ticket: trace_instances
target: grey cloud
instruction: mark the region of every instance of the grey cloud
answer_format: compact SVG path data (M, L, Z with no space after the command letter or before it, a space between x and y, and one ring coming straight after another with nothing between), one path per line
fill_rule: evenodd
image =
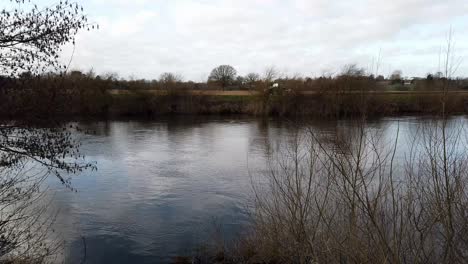
M423 74L433 68L421 69L421 62L426 63L434 57L434 48L444 41L446 30L453 24L455 32L467 30L459 25L468 22L468 3L464 1L403 0L385 1L360 0L354 1L297 0L287 1L272 0L192 1L183 0L167 1L159 0L155 1L143 0L133 1L119 0L117 4L123 9L117 14L108 14L103 9L99 19L103 24L98 32L83 33L78 40L73 67L86 69L93 67L98 71L116 71L125 76L132 74L144 78L156 78L161 72L174 71L183 74L186 79L200 80L217 64L232 64L242 74L252 71L262 72L266 66L274 65L307 75L320 73L323 68L340 68L342 64L356 62L367 66L381 48L385 63L404 68L408 75ZM458 43L468 41L466 34L457 34ZM466 67L459 70L466 75ZM98 4L105 0L92 0ZM64 55L71 53L69 47ZM92 12L99 13L100 9Z

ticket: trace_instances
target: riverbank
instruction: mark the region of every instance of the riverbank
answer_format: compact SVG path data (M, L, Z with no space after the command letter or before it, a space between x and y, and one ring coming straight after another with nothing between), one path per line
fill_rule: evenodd
M161 115L171 115L175 114L190 115L212 115L235 114L258 116L305 116L325 118L340 118L354 116L364 112L371 116L403 115L408 114L414 115L435 114L440 112L440 104L443 94L435 91L427 92L403 92L399 91L379 92L367 92L363 93L355 92L321 92L307 91L299 93L271 94L262 94L257 92L241 91L205 91L166 93L159 93L152 91L121 91L117 93L112 92L103 96L105 100L97 100L93 103L86 99L76 100L69 112L63 112L75 116L120 117L125 116L153 117ZM468 92L460 91L448 93L448 112L455 114L468 113Z
M448 101L446 110L453 114L463 114L468 112L468 91L450 91L446 95L439 91L329 91L322 92L316 91L293 91L276 93L252 91L196 91L178 90L172 91L150 90L112 90L95 88L97 89L75 89L71 90L45 89L20 90L12 93L2 93L0 96L3 103L0 107L0 116L12 119L31 116L42 116L67 118L96 118L100 119L124 117L139 117L150 118L162 115L212 115L235 114L258 116L305 116L325 118L337 118L350 117L364 112L369 116L384 116L409 114L413 115L434 114L440 112L440 102L445 95Z
M97 76L72 72L64 75L46 75L4 79L0 87L0 117L13 119L34 117L73 118L97 118L101 119L125 117L140 117L151 118L163 115L205 115L238 114L257 116L303 116L333 119L360 116L364 113L369 116L437 114L441 112L442 100L446 102L444 113L461 114L468 112L468 92L464 83L459 80L435 79L422 79L409 84L383 82L368 76L341 75L334 78L318 78L313 80L293 79L261 80L242 86L228 86L223 90L215 84L183 82L119 80L115 78L102 78Z

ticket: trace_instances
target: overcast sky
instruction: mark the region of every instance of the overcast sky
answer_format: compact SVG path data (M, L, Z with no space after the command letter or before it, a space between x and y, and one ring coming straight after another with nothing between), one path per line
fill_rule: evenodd
M380 50L381 58L379 74L387 75L395 69L401 69L404 76L422 76L429 72L437 72L440 46L444 45L449 27L453 28L457 56L463 59L457 75L468 77L468 0L385 0L381 1L365 0L217 0L80 0L90 19L100 25L100 30L81 33L78 37L72 64L72 68L84 70L92 68L98 73L114 72L124 77L155 79L163 72L173 72L181 74L185 80L201 81L206 79L212 68L221 64L229 64L235 67L241 75L252 71L262 73L266 67L274 66L285 74L293 75L297 73L306 76L318 76L324 72L335 72L345 64L356 63L370 71L376 72L375 66ZM71 49L67 48L63 55L64 60L70 59ZM44 3L52 0L37 0Z

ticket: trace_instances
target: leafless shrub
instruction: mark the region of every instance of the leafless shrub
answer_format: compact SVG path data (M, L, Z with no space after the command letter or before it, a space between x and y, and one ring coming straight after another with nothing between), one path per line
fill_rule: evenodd
M253 210L254 220L253 233L248 237L246 245L254 252L249 258L252 262L320 263L462 263L467 257L468 221L466 217L468 205L466 186L467 182L466 157L460 136L462 130L451 128L452 133L448 134L445 120L422 127L416 131L417 140L413 140L404 169L394 165L399 133L390 141L384 138L379 130L366 128L364 120L359 120L350 128L338 127L332 136L320 134L309 129L298 131L291 141L277 146L268 163L268 172L254 183L255 205Z
M48 175L47 171L40 170L28 163L24 163L13 168L8 168L4 167L0 168L1 177L0 184L0 261L5 262L17 263L23 261L27 263L44 263L52 260L62 246L61 240L56 236L54 236L52 227L55 217L55 212L49 208L49 200L45 195L43 188L42 183Z
M447 109L447 93L449 82L445 83L442 92L439 115L433 120L429 120L414 130L406 151L398 150L400 133L398 128L390 139L383 136L381 130L367 127L365 107L361 113L361 117L348 126L337 125L334 133L324 134L311 129L298 129L289 142L277 145L267 163L267 172L253 182L255 204L253 208L254 223L251 235L246 237L246 248L251 250L245 260L256 263L460 263L465 263L468 258L468 194L467 139L462 137L465 133L461 125L449 119ZM446 60L450 60L451 38L449 34ZM453 68L448 61L445 72L447 76ZM396 166L397 150L400 158Z

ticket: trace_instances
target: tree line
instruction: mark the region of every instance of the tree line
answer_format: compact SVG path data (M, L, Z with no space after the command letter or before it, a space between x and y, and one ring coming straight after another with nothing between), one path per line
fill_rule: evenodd
M131 78L127 79L119 77L117 73L106 73L98 76L92 69L86 72L75 70L60 73L52 72L37 74L26 70L14 76L0 76L0 89L15 89L31 80L56 81L60 79L68 81L63 84L73 82L72 86L63 85L64 89L80 86L80 81L92 79L97 87L104 88L110 90L221 90L248 90L271 89L273 85L279 89L297 90L324 91L328 89L333 90L335 84L345 79L364 80L373 84L373 90L436 90L448 79L451 89L468 89L468 78L454 78L445 76L442 72L429 73L424 77L405 78L400 70L396 70L386 77L382 75L375 76L364 69L355 64L342 66L341 71L335 74L324 74L318 77L304 77L298 74L292 75L283 74L273 67L267 68L263 74L252 72L243 76L238 74L236 69L229 65L220 65L212 70L206 82L185 81L182 75L170 72L164 72L156 79L151 80Z

